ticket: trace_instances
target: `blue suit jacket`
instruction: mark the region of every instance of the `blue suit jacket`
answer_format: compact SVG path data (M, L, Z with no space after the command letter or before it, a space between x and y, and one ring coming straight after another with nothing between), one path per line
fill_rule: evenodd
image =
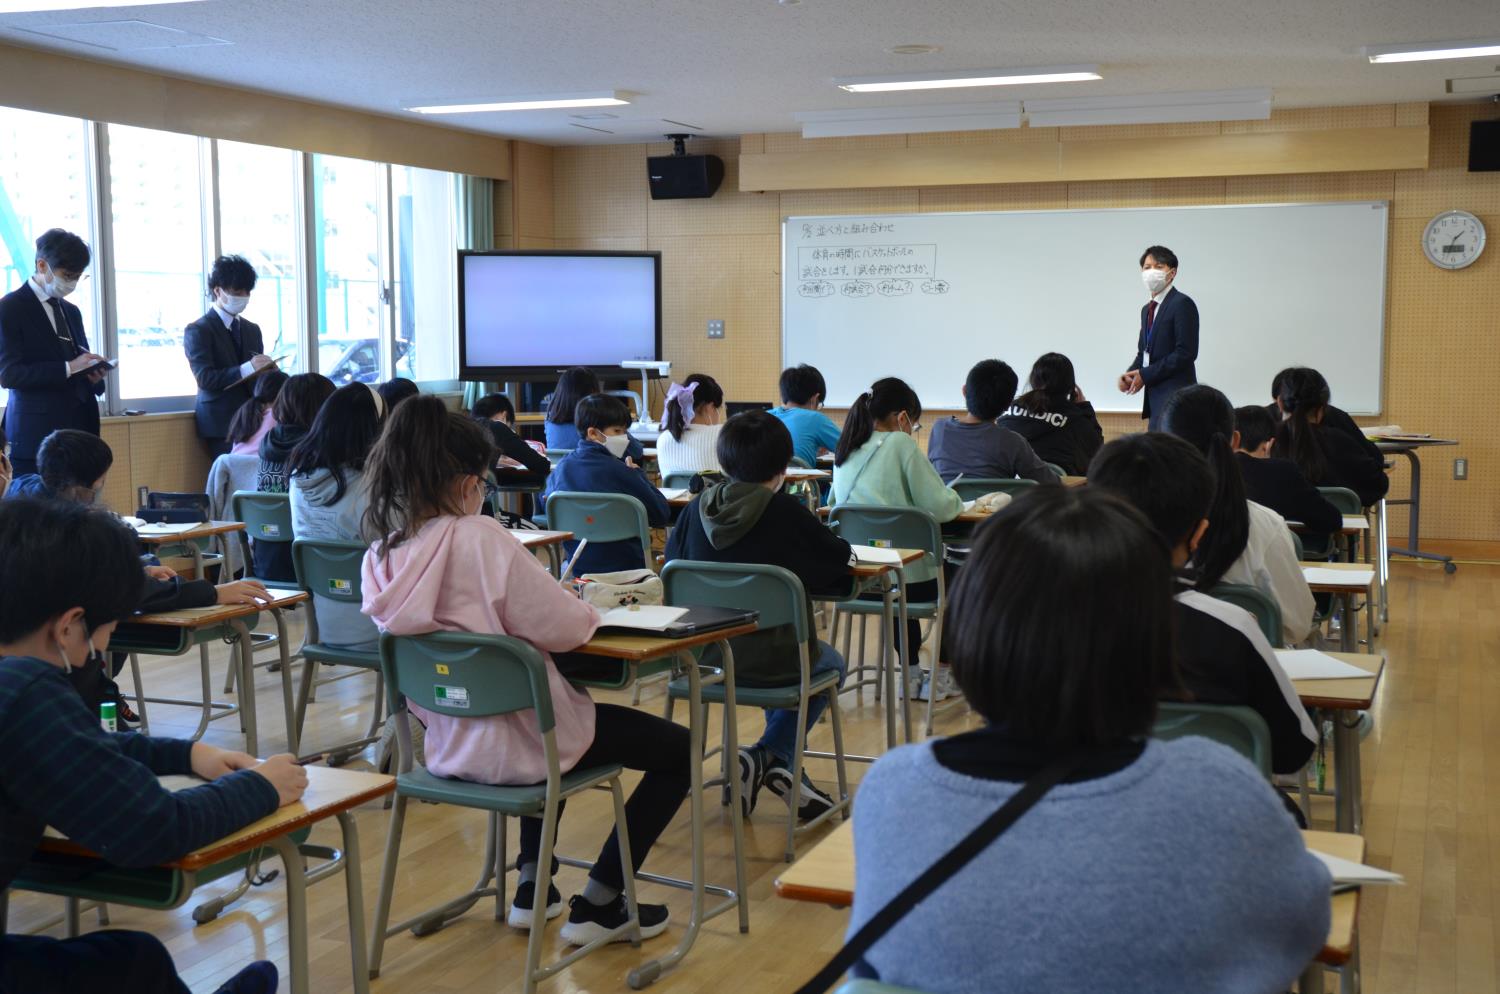
M1168 401L1177 390L1197 383L1195 365L1199 344L1199 316L1194 300L1171 287L1160 301L1153 326L1146 325L1147 306L1142 306L1137 352L1129 370L1139 370L1145 387L1142 417L1150 419L1150 428L1155 429ZM1143 366L1143 360L1148 354L1151 361Z
M231 334L216 311L211 308L207 313L185 328L184 349L198 388L195 404L195 419L200 437L217 440L225 438L234 415L241 405L253 395L253 381L243 381L239 367L251 357L263 351L262 333L257 325L240 317L241 346L236 350Z
M96 398L105 392L105 383L90 384L84 375L68 376L64 365L81 351L90 351L79 308L63 300L62 309L74 349L55 332L46 308L29 285L24 284L0 299L0 386L9 390L5 416L5 431L12 448L11 457L17 475L36 471L36 452L43 439L54 430L68 428L100 434L100 417Z

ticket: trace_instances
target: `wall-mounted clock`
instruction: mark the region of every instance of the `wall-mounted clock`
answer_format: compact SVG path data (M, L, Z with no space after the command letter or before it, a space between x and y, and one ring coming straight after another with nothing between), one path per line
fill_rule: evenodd
M1462 269L1474 263L1485 249L1486 233L1483 223L1472 213L1461 210L1451 210L1436 215L1424 229L1422 247L1429 260L1438 267L1450 270Z

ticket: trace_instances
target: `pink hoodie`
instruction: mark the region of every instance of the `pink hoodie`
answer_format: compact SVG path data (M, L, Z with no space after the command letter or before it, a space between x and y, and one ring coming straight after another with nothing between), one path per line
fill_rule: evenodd
M399 635L446 631L505 634L525 640L544 652L553 702L561 770L570 771L593 742L595 718L594 702L562 677L547 652L573 649L589 640L599 624L599 612L566 591L517 540L492 518L477 516L441 516L426 523L412 539L392 550L383 562L378 556L379 544L367 552L363 564L363 611L383 630ZM534 784L546 778L544 749L533 710L480 718L450 717L429 712L412 703L409 709L426 724L425 765L432 774L491 784Z

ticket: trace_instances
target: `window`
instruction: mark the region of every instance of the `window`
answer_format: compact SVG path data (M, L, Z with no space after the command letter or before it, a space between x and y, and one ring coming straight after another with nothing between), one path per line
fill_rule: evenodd
M122 400L193 396L197 389L183 350L183 328L207 310L200 139L190 136L112 125L107 127L112 222L113 286L119 361L119 395Z
M59 226L81 236L96 253L90 269L99 263L91 218L89 125L80 120L0 107L0 292L10 292L30 277L35 269L35 239L46 230ZM102 331L97 320L96 282L86 278L68 299L82 310L84 329L93 350L103 352Z
M456 377L455 348L456 331L455 176L449 173L410 167L392 166L392 196L395 237L395 374L416 380L452 379Z
M299 174L302 160L296 151L219 140L217 150L220 233L219 252L244 256L255 267L258 277L246 318L258 324L262 331L265 354L278 359L280 368L291 374L302 370L300 334L304 304L300 274Z
M313 210L316 257L313 269L318 291L317 369L338 385L354 382L376 383L381 380L380 343L387 325L386 292L383 285L385 169L375 162L322 155L313 155Z

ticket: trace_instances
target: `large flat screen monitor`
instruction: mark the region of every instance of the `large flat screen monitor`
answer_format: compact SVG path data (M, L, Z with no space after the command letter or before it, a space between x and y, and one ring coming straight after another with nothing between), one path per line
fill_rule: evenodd
M561 369L580 365L600 371L617 370L624 360L659 360L661 344L660 252L460 251L458 258L460 377L466 380L519 380L552 377Z

